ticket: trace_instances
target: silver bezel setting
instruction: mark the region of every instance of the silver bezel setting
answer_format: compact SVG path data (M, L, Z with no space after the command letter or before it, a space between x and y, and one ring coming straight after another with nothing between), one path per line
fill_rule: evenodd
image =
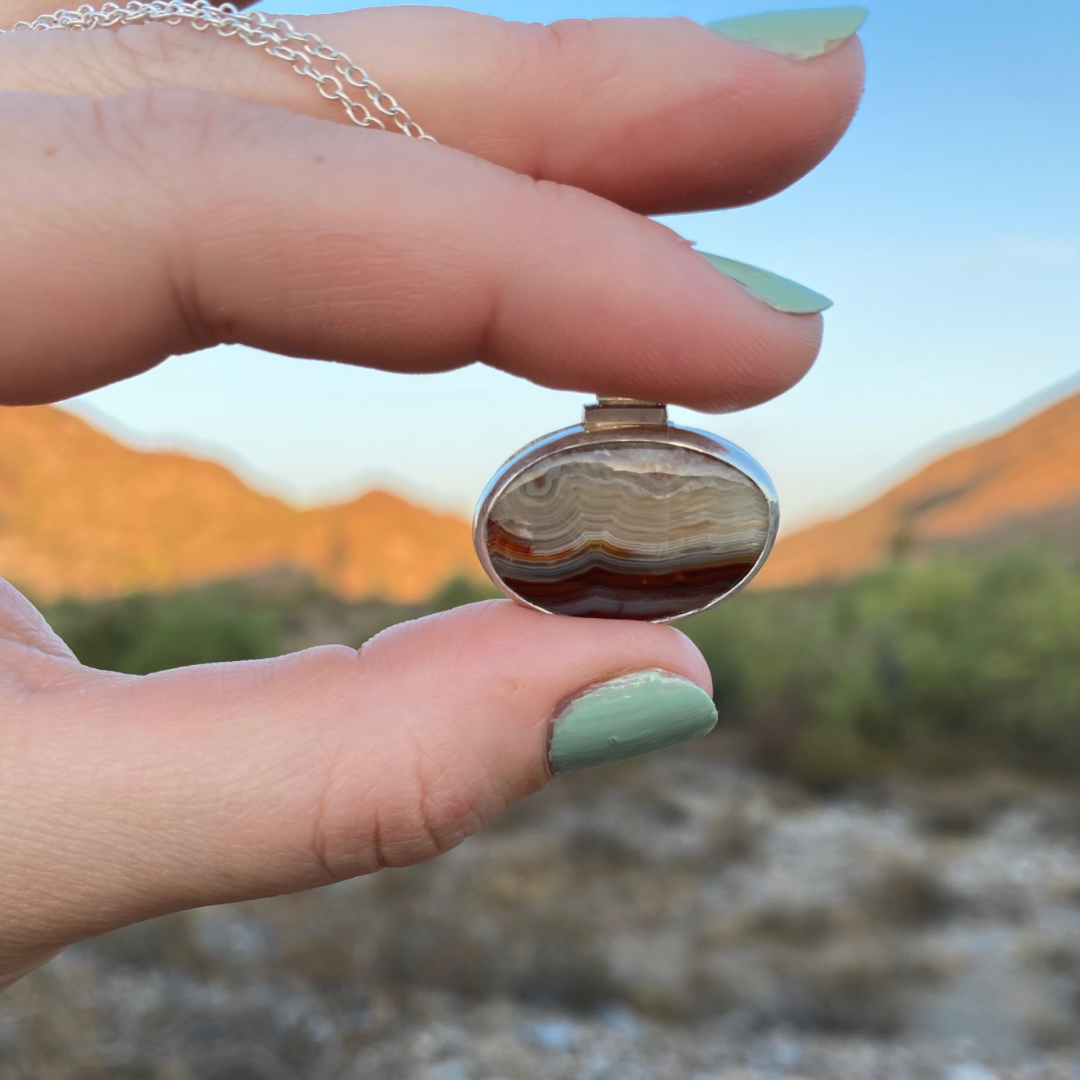
M507 586L492 565L485 540L486 528L491 509L504 491L520 474L545 458L569 450L616 444L661 444L700 453L735 468L757 486L766 500L769 518L766 540L760 555L750 571L737 584L705 605L676 615L641 621L667 623L707 610L728 599L740 591L753 579L770 554L779 528L779 509L775 490L767 473L752 457L735 444L708 432L669 424L664 426L648 425L605 428L587 428L580 424L548 434L528 444L506 461L496 472L482 493L474 516L473 527L474 548L480 561L491 580L509 597L524 606L550 614L546 609L526 599Z

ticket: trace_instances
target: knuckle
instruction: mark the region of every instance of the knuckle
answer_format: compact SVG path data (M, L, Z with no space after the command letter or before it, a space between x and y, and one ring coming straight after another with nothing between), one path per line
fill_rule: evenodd
M414 862L441 854L455 847L480 828L487 816L480 812L474 792L474 783L465 778L459 761L443 762L426 750L421 738L413 739L412 770L411 822L401 838L403 842L398 850L383 852L384 857L401 858Z
M247 148L257 143L265 133L265 114L274 112L249 102L213 91L183 87L162 87L139 90L100 100L77 101L79 116L68 126L67 139L102 170L118 172L125 183L134 174L145 192L157 192L174 212L190 205L197 192L228 192L230 171Z
M528 78L531 86L544 85L548 90L549 109L560 119L581 111L592 112L609 97L611 92L625 93L627 83L626 60L621 51L609 47L603 32L593 20L569 19L545 25L531 24L520 31L522 54L519 63L522 76Z
M312 826L310 846L313 861L327 881L339 881L382 869L407 866L436 857L458 845L484 823L464 785L421 760L390 769L365 797L357 797L354 785L343 781L343 766L333 768L323 784Z
M232 100L222 95L198 89L181 87L158 87L130 92L105 101L102 108L108 109L118 127L134 141L146 145L153 143L155 150L174 143L176 137L186 134L196 141L202 141L211 136L230 120L233 109Z
M389 867L403 867L438 856L461 843L504 805L481 767L461 746L445 738L431 739L427 725L433 719L428 715L413 715L407 700L398 700L395 684L387 688L384 672L370 662L373 651L370 646L359 654L345 648L325 653L326 671L343 717L354 718L393 703L399 718L392 730L381 728L364 740L353 724L346 724L341 742L321 774L312 825L310 848L313 860L327 879L337 881ZM410 673L398 671L393 683L404 688L411 683ZM375 751L379 758L376 766L369 757Z
M161 23L143 23L115 28L83 31L61 42L64 64L51 64L50 80L63 79L73 92L98 96L116 95L137 89L170 84L177 79L177 71L197 84L213 62L213 53L206 35L193 32L189 26L174 26Z
M523 66L522 61L534 70L530 73L534 75L536 67L547 72L549 79L552 72L560 79L589 74L598 58L591 46L592 36L591 23L587 20L560 20L550 24L516 24L519 47L518 60L519 66Z
M105 97L145 87L166 84L176 80L178 70L198 78L213 63L212 50L207 48L206 35L191 32L190 27L151 23L89 30L69 34L41 33L17 34L5 43L5 64L0 65L0 86L5 89L21 88L50 93Z
M206 48L207 38L186 26L172 26L160 23L122 26L96 43L97 70L107 72L125 89L156 85L174 76L177 70L193 70L196 75L211 62L210 50Z
M263 135L268 116L277 124L288 114L279 117L276 111L217 91L188 87L154 87L129 92L94 103L100 112L103 134L169 165L199 157L209 164L218 159L223 151L233 152L257 141Z
M62 194L56 201L75 228L100 236L112 227L126 233L142 229L143 245L136 253L145 255L175 313L172 349L194 348L232 338L233 312L204 304L198 289L201 268L194 263L208 220L233 198L236 164L259 139L265 108L205 89L160 86L103 98L39 98L10 124L0 108L0 137L10 125L17 130L6 144L13 152L0 156L0 184L12 176L10 190L21 191L35 208L41 199L33 184L47 180Z
M148 166L163 158L172 161L176 156L190 153L199 139L206 134L216 113L221 113L221 105L210 100L215 95L184 88L157 88L130 92L103 99L86 99L76 102L68 118L67 141L79 146L90 158L118 159L126 166L142 164Z
M504 26L505 46L498 50L497 90L503 102L517 102L521 115L528 115L529 123L525 127L532 141L527 156L532 161L526 170L534 176L550 175L562 125L572 121L578 110L594 108L596 65L602 62L603 52L591 48L589 24L586 20L570 20L549 25L509 23ZM543 109L536 108L536 89L544 86Z
M161 159L172 165L178 157L188 156L199 141L217 128L224 128L232 104L241 104L226 96L193 89L169 87L133 91L109 97L65 97L34 94L0 94L0 134L6 153L0 156L0 167L10 164L15 174L26 170L27 162L40 157L55 158L54 166L59 169L79 168L81 175L98 174L114 162L125 170Z

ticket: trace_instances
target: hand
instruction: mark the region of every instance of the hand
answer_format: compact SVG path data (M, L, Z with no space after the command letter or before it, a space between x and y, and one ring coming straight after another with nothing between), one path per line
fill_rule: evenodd
M235 41L159 24L108 31L0 35L0 403L55 401L146 370L168 356L231 340L295 355L422 373L481 360L545 385L725 410L767 399L800 378L819 348L821 317L780 311L712 267L674 234L639 214L735 205L773 194L813 166L844 132L861 93L861 54L855 38L806 61L733 42L687 20L608 20L528 27L443 9L397 8L298 20L355 57L441 142L438 146L356 128L285 65ZM559 618L492 601L392 629L360 650L326 647L270 661L210 666L135 678L83 668L15 589L0 591L0 986L84 936L176 909L300 889L437 855L550 778L549 731L556 715L564 736L553 764L567 769L602 759L612 694L623 724L637 724L648 748L707 730L709 673L694 647L672 627ZM0 26L37 14L41 0L0 0ZM582 690L635 671L626 682L581 697Z

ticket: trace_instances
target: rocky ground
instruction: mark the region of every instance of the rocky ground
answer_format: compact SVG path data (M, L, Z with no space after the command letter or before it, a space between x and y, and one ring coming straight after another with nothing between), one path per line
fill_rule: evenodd
M393 872L304 896L197 912L126 930L74 949L0 998L0 1080L382 1080L961 1080L1080 1080L1080 796L997 775L938 782L893 780L825 799L730 762L716 740L705 747L564 780L433 865Z

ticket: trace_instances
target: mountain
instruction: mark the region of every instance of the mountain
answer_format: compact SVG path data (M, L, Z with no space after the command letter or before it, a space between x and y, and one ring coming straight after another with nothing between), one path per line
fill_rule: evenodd
M65 410L44 406L0 409L0 574L37 598L116 595L139 589L160 589L286 567L310 573L325 586L349 598L375 596L405 602L422 599L456 576L486 581L473 552L468 524L457 516L434 513L387 492L374 491L341 505L301 511L250 488L223 466L178 453L142 452L125 446ZM880 563L897 550L1004 545L1026 540L1080 552L1080 394L1073 394L1001 433L948 453L854 513L815 525L781 540L754 585L781 586L852 578Z
M115 595L139 589L164 589L226 576L247 575L286 566L310 573L325 586L349 597L379 596L399 602L422 599L456 576L484 579L472 549L470 528L463 519L418 507L388 492L374 491L343 505L302 511L252 490L225 467L178 453L143 452L125 446L65 410L44 406L0 409L0 574L37 598Z
M869 504L841 518L816 524L781 541L758 577L761 584L774 586L851 578L881 562L897 550L1000 545L1029 541L1075 552L1080 550L1080 394L1073 394L1000 434L963 447L938 459Z

